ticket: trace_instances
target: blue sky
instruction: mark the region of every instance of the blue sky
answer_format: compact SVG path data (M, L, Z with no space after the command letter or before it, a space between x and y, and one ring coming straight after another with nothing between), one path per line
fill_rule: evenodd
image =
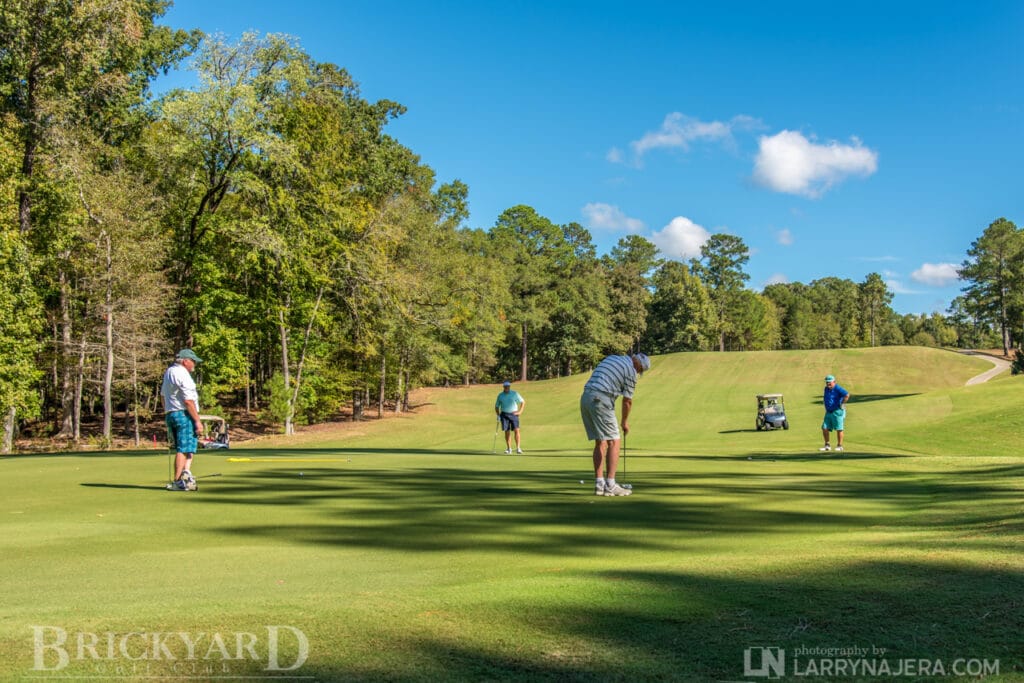
M443 183L458 178L469 185L470 227L490 228L504 209L527 204L556 223L578 222L590 229L599 253L607 253L623 235L639 234L655 242L667 257L689 260L710 233L725 232L741 237L752 251L746 269L754 291L772 282L804 282L833 275L860 282L870 272L880 272L895 294L893 306L899 313L943 312L962 287L954 274L971 244L998 217L1024 222L1024 125L1024 50L1024 3L1018 1L950 2L757 2L455 1L176 0L162 23L238 38L245 30L293 35L315 60L344 66L358 82L364 99L393 99L409 109L387 132L418 154ZM181 84L179 75L156 85Z

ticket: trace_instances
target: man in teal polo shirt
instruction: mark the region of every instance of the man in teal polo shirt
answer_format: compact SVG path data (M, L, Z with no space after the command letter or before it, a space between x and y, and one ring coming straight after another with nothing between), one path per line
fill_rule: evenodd
M506 446L505 454L512 454L511 437L514 432L517 453L522 455L519 417L526 402L517 391L512 391L510 381L504 381L503 386L503 391L498 394L495 406L495 411L499 418L505 436Z

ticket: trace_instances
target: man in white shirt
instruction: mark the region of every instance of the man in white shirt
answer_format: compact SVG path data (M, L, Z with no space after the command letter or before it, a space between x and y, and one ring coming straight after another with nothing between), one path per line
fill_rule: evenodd
M178 352L174 363L165 371L161 388L165 417L170 445L177 450L175 459L173 480L167 485L167 489L176 491L197 490L197 484L191 472L191 463L198 446L198 438L203 432L203 426L199 414L199 406L197 389L191 374L202 360L190 349L186 348Z

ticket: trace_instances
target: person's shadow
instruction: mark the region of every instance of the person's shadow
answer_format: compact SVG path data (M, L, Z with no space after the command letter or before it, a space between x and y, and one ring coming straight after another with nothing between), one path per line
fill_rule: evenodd
M157 486L149 486L130 484L118 484L102 483L82 482L80 486L90 487L124 489L153 490L166 490L165 485Z

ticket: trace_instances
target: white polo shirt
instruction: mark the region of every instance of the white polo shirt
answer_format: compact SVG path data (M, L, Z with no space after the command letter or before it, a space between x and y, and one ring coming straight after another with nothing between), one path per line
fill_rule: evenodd
M190 400L194 402L198 414L199 406L197 389L190 372L180 363L176 362L166 370L162 381L161 392L165 413L186 410L185 400Z

